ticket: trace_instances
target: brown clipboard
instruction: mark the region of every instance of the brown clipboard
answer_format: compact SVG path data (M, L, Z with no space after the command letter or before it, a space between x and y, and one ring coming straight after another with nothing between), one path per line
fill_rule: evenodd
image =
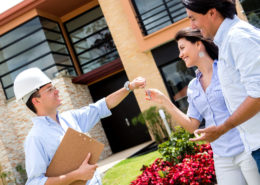
M50 164L47 169L46 176L49 177L53 177L63 175L77 169L82 163L85 159L89 152L90 154L91 152L91 158L90 156L89 164L95 164L98 162L100 155L102 152L104 148L104 144L101 143L96 140L91 138L86 135L75 130L71 128L68 128L55 154ZM70 184L71 185L85 185L87 181L76 181Z

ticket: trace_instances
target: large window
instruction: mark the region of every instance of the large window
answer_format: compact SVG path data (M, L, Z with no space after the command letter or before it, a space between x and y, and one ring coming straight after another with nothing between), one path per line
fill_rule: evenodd
M75 71L59 27L57 23L46 19L41 17L36 17L31 20L12 30L5 34L0 37L0 75L2 86L6 95L7 99L14 97L13 88L13 82L16 76L22 71L28 68L33 67L37 67L41 69L51 78L55 77L59 72L63 71L71 75L76 75Z
M186 11L183 5L182 4L181 0L132 0L137 16L137 19L141 29L143 33L143 35L147 35L163 28L186 17Z
M104 17L100 7L96 7L65 23L66 28L73 46L74 50L76 54L81 68L84 74L118 58L119 56L108 28Z
M184 112L186 112L188 107L187 96L187 88L190 81L192 79L195 77L195 69L193 68L187 68L184 62L178 57L179 55L179 51L178 47L177 42L173 41L165 44L159 47L154 49L151 51L154 58L157 66L160 71L161 74L170 97L174 104Z
M249 22L250 23L254 25L255 27L260 28L260 1L258 0L240 0L240 1L242 5Z
M189 83L194 77L195 76L194 69L187 69L183 61L179 59L176 60L165 65L160 68L161 72L166 84L166 86L169 92L170 92L171 98L183 112L186 112L187 110L188 105L187 100L187 88Z

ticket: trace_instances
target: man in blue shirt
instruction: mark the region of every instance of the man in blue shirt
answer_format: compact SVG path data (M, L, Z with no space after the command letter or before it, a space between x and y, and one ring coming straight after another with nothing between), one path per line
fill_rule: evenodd
M33 126L28 135L24 144L26 169L28 179L26 183L28 185L64 185L69 184L77 180L87 180L87 185L92 185L101 184L101 180L99 175L96 171L97 165L93 165L87 164L91 154L89 154L79 168L69 173L54 177L46 177L45 174L47 169L68 127L70 127L81 132L88 132L100 119L111 115L110 109L114 108L116 106L128 95L130 91L139 88L145 88L145 78L139 77L130 82L126 82L123 88L96 102L80 109L68 111L60 114L57 110L61 103L59 96L59 92L52 84L50 79L38 68L30 68L20 73L16 78L14 82L14 92L17 100L22 100L27 106L31 110L38 116L32 119Z
M212 142L232 128L237 127L240 133L246 151L252 151L252 154L256 161L260 172L260 94L260 30L241 20L236 15L236 8L233 0L182 0L191 23L192 28L196 28L200 30L204 37L214 39L215 44L219 47L219 54L218 73L220 82L228 109L232 115L222 124L218 126L212 126L202 130L198 130L195 132L202 135L198 138L192 140L204 140Z

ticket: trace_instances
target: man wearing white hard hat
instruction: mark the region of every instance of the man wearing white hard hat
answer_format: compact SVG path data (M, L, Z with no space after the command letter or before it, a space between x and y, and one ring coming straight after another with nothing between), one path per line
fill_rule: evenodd
M26 169L28 179L25 185L66 185L78 180L88 180L86 185L92 185L101 184L100 177L96 171L97 165L92 165L88 164L89 157L88 155L79 168L67 174L55 177L46 177L45 174L48 167L68 127L69 127L82 132L88 132L100 119L111 115L110 109L114 108L116 106L128 95L130 91L139 88L144 88L146 82L144 78L140 77L135 78L132 82L126 82L124 87L104 98L90 105L77 110L73 110L62 113L58 113L57 110L61 103L59 96L59 92L53 85L51 80L38 68L31 68L19 73L14 82L14 92L17 100L22 100L30 110L32 110L37 116L32 119L33 123L33 126L28 135L24 144Z

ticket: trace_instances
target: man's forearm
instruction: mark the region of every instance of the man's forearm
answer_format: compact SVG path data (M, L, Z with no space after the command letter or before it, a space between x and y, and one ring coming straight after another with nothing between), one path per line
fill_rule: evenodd
M77 180L78 180L77 173L76 171L73 171L65 175L63 175L56 177L48 177L47 181L46 181L45 185L68 185Z
M108 108L111 109L117 106L129 93L129 91L124 88L122 88L120 89L115 92L111 94L105 98L107 105Z
M257 114L260 110L260 98L253 98L248 96L237 109L223 124L219 126L221 134L223 134L227 132L229 130L236 127L237 126L248 120Z

